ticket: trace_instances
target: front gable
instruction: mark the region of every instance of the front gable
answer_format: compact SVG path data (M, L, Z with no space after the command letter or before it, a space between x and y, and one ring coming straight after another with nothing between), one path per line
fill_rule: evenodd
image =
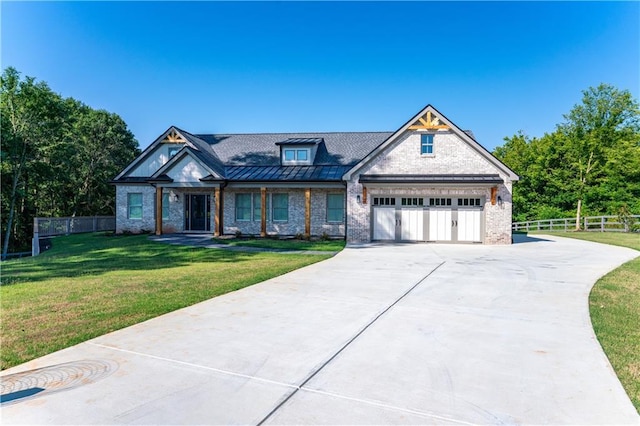
M187 139L175 126L172 126L152 143L115 178L116 181L124 177L149 177L153 175L163 166L184 146L191 146L191 144Z
M200 182L204 179L209 180L222 180L222 176L212 169L200 159L190 147L185 147L169 161L154 173L153 178L158 178L162 176L166 176L176 183L189 183Z
M351 180L352 176L364 174L452 175L457 174L499 174L512 182L518 179L517 175L472 138L429 104L343 176L343 180Z

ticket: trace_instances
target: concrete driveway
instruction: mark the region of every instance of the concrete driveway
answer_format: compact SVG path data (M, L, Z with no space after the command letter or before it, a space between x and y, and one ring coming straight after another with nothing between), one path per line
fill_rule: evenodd
M509 246L449 245L385 245L348 248L331 259L242 290L91 340L3 372L2 423L7 424L534 424L640 424L640 419L612 370L593 333L589 319L587 297L594 282L603 274L638 255L637 251L574 240L541 236Z

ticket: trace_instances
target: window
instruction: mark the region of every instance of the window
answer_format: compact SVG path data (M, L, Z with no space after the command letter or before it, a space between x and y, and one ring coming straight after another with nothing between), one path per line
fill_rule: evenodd
M423 206L424 200L423 198L402 198L400 203L404 206Z
M288 194L272 194L273 218L274 221L288 221Z
M169 159L170 159L177 154L177 152L182 148L180 147L169 147L168 149L168 153Z
M164 220L169 219L170 214L170 210L169 193L163 193L162 198L162 219Z
M283 150L283 163L289 163L300 164L298 163L309 164L310 162L310 149L296 149L288 148Z
M385 197L374 197L373 202L373 206L380 205L393 205L395 206L396 199L395 198Z
M421 137L421 154L433 154L434 142L434 135L432 134L422 134Z
M128 219L142 219L142 212L143 200L142 193L127 193Z
M327 194L327 222L342 222L344 219L344 194Z
M479 198L465 198L463 199L458 199L457 204L458 202L458 206L480 206L481 204L481 199Z
M261 193L253 193L253 221L261 222ZM270 210L270 194L266 194L266 220L270 222L270 215L271 217Z
M450 198L430 198L429 201L429 205L432 206L451 206L452 204L452 199Z
M236 194L236 221L251 221L252 199L252 194L247 193L245 194Z

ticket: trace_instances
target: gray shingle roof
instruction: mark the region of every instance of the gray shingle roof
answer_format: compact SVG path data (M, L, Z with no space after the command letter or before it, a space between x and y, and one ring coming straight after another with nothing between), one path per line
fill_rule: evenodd
M338 132L334 133L277 133L255 134L228 134L192 135L193 137L206 143L217 158L227 166L280 166L280 151L276 143L285 141L289 139L307 139L311 138L324 139L324 143L319 143L314 165L338 165L343 166L354 165L389 137L392 132Z

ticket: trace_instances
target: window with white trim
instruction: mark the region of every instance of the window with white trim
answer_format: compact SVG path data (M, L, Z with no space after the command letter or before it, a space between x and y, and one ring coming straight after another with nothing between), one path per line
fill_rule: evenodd
M143 199L142 193L127 193L127 201L128 219L142 219Z
M429 155L434 153L434 135L432 134L422 134L421 137L421 154L424 155Z
M345 209L344 194L327 194L327 222L344 222L344 217Z
M282 163L286 165L288 164L295 165L310 165L310 148L282 148Z

